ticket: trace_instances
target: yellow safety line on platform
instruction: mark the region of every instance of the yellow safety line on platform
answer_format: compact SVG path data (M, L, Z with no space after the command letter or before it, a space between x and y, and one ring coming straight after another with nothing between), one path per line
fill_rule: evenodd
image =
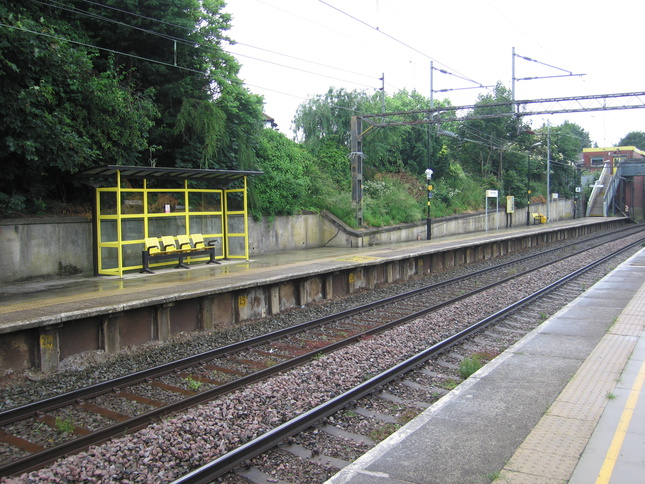
M380 257L362 256L349 256L347 257L343 257L334 259L334 261L345 262L366 262L371 261L378 260L382 259Z
M635 382L631 390L623 411L615 434L608 450L603 464L595 484L605 484L609 483L618 457L636 407L637 402L645 380L645 360L640 369Z
M140 287L122 288L113 290L99 291L88 293L83 293L72 296L45 299L5 306L0 306L0 314L4 314L21 310L36 308L40 308L53 305L87 300L95 298L100 298L109 297L120 294L127 290L128 293L139 292L147 292L154 289L155 290L160 288L177 286L177 281L165 283L152 283L144 287ZM213 276L206 276L204 277L192 279L190 283L202 280L210 279Z
M171 287L184 284L191 284L202 281L212 279L214 276L210 274L206 276L194 278L184 283L175 281L164 283L150 283L147 286L122 288L114 290L98 291L90 293L83 293L72 296L44 299L4 306L0 306L0 314L5 314L17 311L35 308L40 308L60 304L86 300L97 298L102 298L117 295L127 290L128 293L139 292L147 292L161 288L167 287ZM240 275L228 270L228 266L223 266L221 275L228 277L234 277ZM303 261L280 265L282 268L304 265L312 261ZM265 272L276 268L272 266L270 267L256 268L252 269L255 274ZM239 267L239 265L233 265L230 267Z

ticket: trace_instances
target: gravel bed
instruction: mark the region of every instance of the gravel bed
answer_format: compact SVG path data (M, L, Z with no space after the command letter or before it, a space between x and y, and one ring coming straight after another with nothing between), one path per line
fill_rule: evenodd
M348 459L352 461L366 453L371 447L366 444L347 439L332 437L318 429L312 428L298 434L293 440L293 443L301 445L313 452L315 451L322 455L343 459ZM339 440L343 441L340 449L339 447Z
M362 341L270 379L220 397L216 400L163 420L129 436L113 439L105 444L60 460L50 467L14 478L2 479L7 483L30 482L168 482L280 424L364 381L366 377L380 372L462 328L465 321L477 321L481 316L481 306L495 312L519 294L527 294L559 278L575 264L568 260L553 268L547 268L536 272L519 286L513 282L477 295L478 303L461 304L441 310L383 334ZM290 471L271 459L270 472L276 471L279 478L287 479ZM599 249L576 259L595 260L608 249ZM260 458L260 467L266 464L267 455ZM294 482L298 482L297 476L292 476Z
M0 403L0 411L97 383L190 356L257 336L336 313L404 292L416 289L506 261L516 260L527 255L540 252L544 248L540 248L455 268L426 277L418 277L379 287L371 291L363 290L348 296L307 306L301 309L291 309L274 317L248 322L242 326L222 332L195 332L175 335L167 342L153 341L134 347L124 349L116 355L108 355L101 351L89 352L73 356L63 361L55 374L47 375L32 371L22 373L6 372L0 380L0 387L4 397ZM604 234L595 233L588 236L575 239L579 248L586 241L593 241ZM222 360L213 360L213 364L232 369L239 369L234 363ZM294 338L292 342L293 346L305 346L305 343ZM552 244L551 247L564 244L564 240L559 244Z

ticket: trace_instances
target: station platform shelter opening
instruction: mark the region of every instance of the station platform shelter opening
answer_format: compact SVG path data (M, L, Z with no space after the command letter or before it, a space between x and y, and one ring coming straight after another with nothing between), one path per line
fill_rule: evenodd
M200 234L206 240L216 243L216 259L248 259L248 224L247 177L254 175L262 175L262 171L247 171L106 165L89 168L79 175L95 189L94 218L94 262L96 275L120 276L129 271L139 271L143 268L142 257L146 238ZM150 264L151 268L176 265L176 262L166 260ZM208 260L208 257L192 258L190 262Z

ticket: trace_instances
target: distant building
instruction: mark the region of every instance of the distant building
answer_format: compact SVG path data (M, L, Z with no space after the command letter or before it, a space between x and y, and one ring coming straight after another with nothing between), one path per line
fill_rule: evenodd
M276 123L274 118L271 117L264 113L263 114L263 120L266 127L269 127L273 129L277 129L277 123Z
M621 161L632 160L645 160L645 152L633 146L618 146L620 147L598 148L583 148L583 168L590 170L602 170L606 163L608 162L612 173Z

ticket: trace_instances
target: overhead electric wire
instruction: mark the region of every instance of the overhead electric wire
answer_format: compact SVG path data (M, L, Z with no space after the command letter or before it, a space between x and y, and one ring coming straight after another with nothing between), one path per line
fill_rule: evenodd
M342 79L327 75L318 73L316 73L295 67L285 65L262 59L257 58L250 56L242 54L235 54L239 56L244 57L258 61L268 63L280 67L306 73L340 81L355 84L361 86L376 89L372 86Z
M59 9L73 13L131 28L153 35L187 45L208 49L209 47L198 43L152 30L146 29L106 17L93 14L75 8L69 7L54 0L48 2L41 0L31 0L36 3L53 8ZM268 63L273 65L339 81L345 82L372 89L376 89L375 86L338 78L336 77L278 63L246 55L229 52L230 54ZM337 68L287 55L274 52L261 48L240 43L240 45L258 49L302 61L322 66L330 69L334 69L369 78L370 76L363 74L356 73L343 69ZM185 28L180 26L149 17L133 13L125 10L112 7L88 0L82 0L87 3L112 9L127 14L158 22L176 27ZM161 64L170 66L171 64L142 57L131 54L127 54L109 49L96 46L91 47L110 52L128 56ZM180 66L171 65L175 68ZM200 71L191 70L195 73ZM271 89L263 88L272 91Z
M360 73L337 67L331 66L310 60L297 57L263 48L240 42L236 42L232 45L238 45L255 49L270 53L276 55L299 61L304 62L323 67L349 73L351 74L368 78L372 78L374 77L363 73ZM242 54L234 54L237 55L244 55Z
M317 0L321 3L356 21L365 26L385 36L411 50L431 60L449 68L447 65L435 59L429 55L391 35L378 28L373 26L362 20L346 12L339 8L328 3L324 0ZM480 85L482 84L462 74L462 79Z
M0 26L29 33L54 39L74 44L80 45L87 48L100 50L141 60L189 71L200 74L207 74L203 71L202 71L168 63L161 61L118 51L102 47L53 35L35 31L21 27L17 27L0 22ZM210 74L215 78L229 82L236 82L243 83L240 81Z
M180 37L177 37L167 34L125 23L121 21L112 19L111 18L83 11L73 7L70 7L54 0L49 0L54 3L51 3L40 0L31 0L35 3L69 12L88 17L98 20L116 24L117 25L134 29L149 34L192 46L196 45L196 43Z

